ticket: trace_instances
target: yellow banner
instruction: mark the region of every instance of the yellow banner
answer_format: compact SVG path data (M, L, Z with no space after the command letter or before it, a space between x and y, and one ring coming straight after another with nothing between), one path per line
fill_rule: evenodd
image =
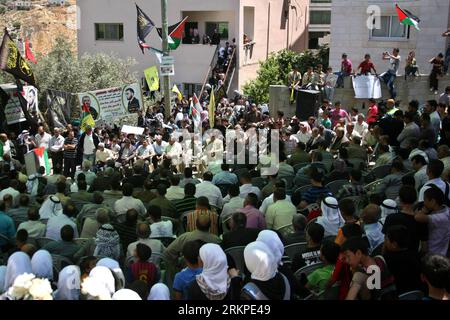
M215 104L215 99L214 88L212 88L211 93L209 105L209 117L210 129L214 128L215 116L215 111L216 107Z
M158 70L156 66L154 66L144 70L144 74L150 91L155 91L159 90L159 79Z

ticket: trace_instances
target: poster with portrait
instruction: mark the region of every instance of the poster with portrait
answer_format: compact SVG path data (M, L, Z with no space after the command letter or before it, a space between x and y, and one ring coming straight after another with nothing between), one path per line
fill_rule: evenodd
M80 109L85 105L88 107L91 114L96 122L103 123L107 123L111 124L131 114L135 114L142 110L143 104L142 92L139 83L124 86L88 92L78 94Z
M382 96L381 85L380 80L377 76L371 75L366 76L362 75L360 76L352 77L353 86L355 94L355 98L360 99L380 99Z
M2 85L2 89L11 97L5 107L4 111L6 120L8 125L10 125L26 121L26 119L21 107L17 94L17 87L14 85ZM23 89L24 90L23 94L27 102L28 110L32 115L33 111L39 113L38 102L38 91L35 87L31 86L24 86Z

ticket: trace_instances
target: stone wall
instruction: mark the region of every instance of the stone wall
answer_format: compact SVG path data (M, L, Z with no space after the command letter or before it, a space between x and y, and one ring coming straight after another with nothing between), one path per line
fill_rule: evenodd
M409 101L416 99L422 104L431 99L438 99L440 93L444 92L446 86L450 86L450 77L446 76L439 80L439 94L437 95L429 91L429 76L421 76L416 78L410 77L405 81L404 77L397 77L396 83L397 93L397 100L401 101L402 109L406 109ZM276 112L280 110L284 112L286 116L291 117L295 115L296 105L290 105L289 101L291 91L285 86L270 86L270 103L269 105L271 116L276 116ZM363 99L355 99L351 80L349 77L344 80L344 89L336 89L334 101L341 101L343 106L347 109L355 107L362 109L363 103L367 106L367 100ZM390 98L388 89L383 82L382 87L383 100Z

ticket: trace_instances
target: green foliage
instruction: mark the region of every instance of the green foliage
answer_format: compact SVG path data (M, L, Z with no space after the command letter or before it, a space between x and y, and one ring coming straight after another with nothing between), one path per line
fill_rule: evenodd
M4 14L6 11L6 7L2 5L0 5L0 14Z
M21 27L21 23L17 21L12 24L12 25L14 29L20 29Z
M277 53L272 53L266 61L260 62L260 67L257 78L246 83L243 88L244 94L253 97L257 103L269 103L269 86L286 84L289 72L292 71L293 66L297 66L300 72L302 73L306 72L307 67L311 66L315 67L319 64L323 65L325 69L328 67L329 49L326 45L315 52L307 50L301 53L288 50L283 50Z

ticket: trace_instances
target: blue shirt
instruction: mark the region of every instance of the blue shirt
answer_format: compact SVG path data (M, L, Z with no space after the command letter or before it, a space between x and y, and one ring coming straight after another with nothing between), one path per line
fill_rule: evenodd
M15 235L16 232L14 223L11 217L7 216L4 212L0 211L0 234L9 238L9 239L13 239ZM6 245L7 241L2 238L0 238L0 247Z
M185 269L175 275L174 281L173 284L173 288L175 291L182 292L183 294L183 299L187 301L188 295L188 289L190 285L195 279L196 275L200 274L202 272L202 268L193 269L187 268L185 268Z
M238 184L238 179L236 175L236 174L226 171L222 171L214 175L212 182L213 184L217 185L234 184Z

